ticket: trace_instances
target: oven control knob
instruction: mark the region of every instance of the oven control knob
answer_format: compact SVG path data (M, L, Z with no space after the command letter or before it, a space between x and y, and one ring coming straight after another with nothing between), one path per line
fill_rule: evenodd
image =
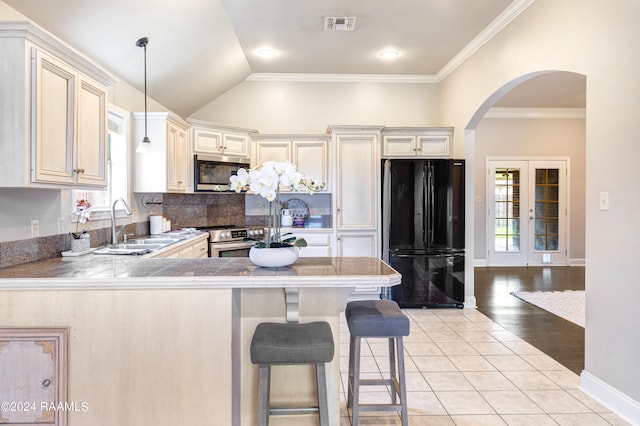
M224 238L228 237L228 233L226 232L222 232L221 235L222 238Z

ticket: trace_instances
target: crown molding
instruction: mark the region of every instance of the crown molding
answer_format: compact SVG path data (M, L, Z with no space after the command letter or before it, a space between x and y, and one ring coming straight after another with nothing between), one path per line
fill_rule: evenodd
M494 107L489 110L483 118L534 118L547 118L570 119L582 119L586 118L586 108L502 108Z
M429 75L400 75L378 74L322 74L300 73L252 73L244 81L253 82L314 82L337 83L384 83L425 84L438 83L437 77Z
M533 3L536 0L516 0L496 18L477 36L450 61L446 65L440 69L436 75L438 82L442 81L445 78L458 67L509 24Z

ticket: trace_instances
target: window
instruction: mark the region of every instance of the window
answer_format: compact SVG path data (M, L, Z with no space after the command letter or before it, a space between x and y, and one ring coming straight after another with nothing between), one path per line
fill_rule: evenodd
M76 200L85 199L90 202L92 206L91 211L95 213L110 211L112 202L119 198L123 198L129 205L129 170L128 166L129 154L129 113L113 106L109 106L108 119L107 162L107 191L77 190L73 191L72 203L74 208ZM119 203L118 207L123 208Z
M520 250L520 169L497 168L495 175L495 252L511 252Z

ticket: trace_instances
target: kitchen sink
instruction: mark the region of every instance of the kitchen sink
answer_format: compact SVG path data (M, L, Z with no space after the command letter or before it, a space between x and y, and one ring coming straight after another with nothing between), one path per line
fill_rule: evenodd
M94 251L94 253L99 254L124 255L143 255L170 245L185 239L185 237L167 238L155 238L152 236L145 238L141 238L121 243L113 244L102 247Z
M159 244L143 243L136 242L134 243L122 243L109 245L95 250L94 253L99 254L128 255L142 255L167 246L172 243ZM170 240L174 242L178 240Z

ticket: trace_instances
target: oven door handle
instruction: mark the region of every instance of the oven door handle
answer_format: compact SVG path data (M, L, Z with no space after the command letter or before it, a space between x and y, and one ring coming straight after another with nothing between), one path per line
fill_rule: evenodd
M254 243L256 242L248 241L241 241L243 242L217 243L211 243L210 245L211 249L213 249L220 250L220 249L224 250L242 248L249 248L256 244Z

